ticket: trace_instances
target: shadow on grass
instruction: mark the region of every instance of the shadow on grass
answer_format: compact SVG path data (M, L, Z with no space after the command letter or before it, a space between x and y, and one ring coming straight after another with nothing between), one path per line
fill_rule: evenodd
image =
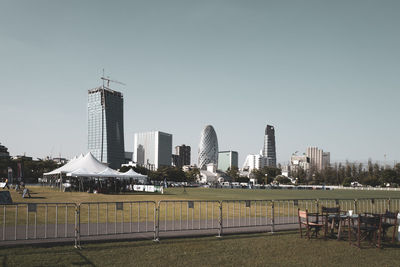
M273 234L267 233L258 234L254 233L237 233L224 236L220 238L208 235L184 237L171 237L164 239L159 242L154 242L150 239L144 239L140 240L134 239L127 239L123 240L119 239L105 240L95 240L85 241L85 244L82 244L82 249L86 251L97 251L108 250L112 248L127 248L148 247L152 247L160 245L177 244L189 244L195 241L197 243L220 242L224 240L242 240L256 238L266 238L276 236L292 235L296 232L287 231L283 232L278 232ZM17 251L10 252L10 247L1 247L0 250L1 256L8 255L17 255L21 256L38 255L48 253L63 253L73 251L78 251L70 245L66 245L65 243L45 243L43 244L39 244L18 246L14 247ZM51 247L51 252L46 250ZM39 250L32 251L33 248ZM78 266L78 263L74 264Z
M79 251L76 251L76 255L77 253L83 260L83 262L73 262L72 265L75 265L80 266L85 265L96 266L95 264L86 257Z
M99 195L104 195L121 196L127 195L131 196L152 195L174 195L176 194L167 193L161 194L157 192L143 192L140 191L136 192L130 192L112 193L103 193ZM83 193L85 192L80 192Z
M3 267L7 266L7 255L3 255L2 258L3 256L2 265Z
M280 232L277 232L273 234L269 233L242 233L228 234L218 238L213 235L212 236L208 235L188 236L169 237L158 242L149 242L145 240L137 241L139 240L102 240L101 242L97 241L92 241L86 244L90 244L94 245L90 247L85 247L83 244L83 249L89 251L106 250L110 249L110 244L112 248L120 248L129 247L133 248L138 247L143 247L156 246L162 244L179 244L192 243L195 239L197 243L220 242L226 240L243 240L257 238L267 238L275 236L288 236L293 235L298 233L295 231L284 231Z

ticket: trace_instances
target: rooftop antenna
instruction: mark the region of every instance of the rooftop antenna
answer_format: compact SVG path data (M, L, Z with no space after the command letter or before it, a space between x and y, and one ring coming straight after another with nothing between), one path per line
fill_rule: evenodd
M102 77L104 77L105 76L104 71L104 67L103 69L103 73ZM103 82L103 87L102 87L104 90L104 79Z
M384 154L384 167L386 170L386 156L388 155Z

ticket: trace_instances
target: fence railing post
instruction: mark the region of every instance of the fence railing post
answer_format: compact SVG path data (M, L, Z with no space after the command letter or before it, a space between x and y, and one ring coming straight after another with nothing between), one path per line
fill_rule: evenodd
M155 231L154 240L152 241L159 242L159 232L160 216L160 201L158 201L156 205L156 210L155 210L157 218L156 217L155 226Z
M316 213L319 213L319 199L316 199Z
M80 214L80 204L75 206L75 241L74 239L75 244L74 247L76 248L80 248Z
M216 237L221 237L223 233L223 202L221 201L219 201L219 225L218 236Z
M272 213L271 216L271 233L274 233L275 229L275 215L274 208L275 204L274 206L274 201L272 201L271 212Z
M358 200L356 199L354 199L354 213L357 214L358 214Z
M391 211L391 201L390 197L387 201L387 210L390 211Z

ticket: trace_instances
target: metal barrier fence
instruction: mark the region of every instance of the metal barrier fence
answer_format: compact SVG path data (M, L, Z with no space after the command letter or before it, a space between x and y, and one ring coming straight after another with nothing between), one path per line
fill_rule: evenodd
M152 201L133 201L129 202L86 202L79 205L78 227L79 237L91 236L110 235L137 233L155 232L156 226L156 202Z
M221 202L222 208L223 228L239 228L244 227L267 226L271 226L272 213L271 205L271 201L267 200L227 200Z
M2 223L2 230L0 234L0 239L3 241L18 240L41 239L68 238L76 238L78 233L77 230L77 205L74 203L16 203L14 204L0 205L0 219Z
M200 230L221 229L221 220L220 201L189 200L164 200L158 202L157 211L158 217L156 229L156 239L158 240L159 236L159 232L196 230Z
M383 213L387 210L393 211L400 211L400 199L373 198L368 199L295 199L273 200L226 200L222 201L212 200L163 200L158 202L152 201L108 202L86 202L78 205L73 203L17 203L0 205L0 241L11 241L41 239L62 239L69 238L74 239L75 245L79 245L81 237L143 233L154 233L154 240L159 240L160 232L175 232L207 230L217 230L219 236L223 234L223 229L229 229L251 227L257 231L275 231L275 227L289 226L293 228L298 222L297 209L307 210L311 212L321 212L321 207L334 207L339 206L342 211L352 210L356 213L370 212L375 213Z

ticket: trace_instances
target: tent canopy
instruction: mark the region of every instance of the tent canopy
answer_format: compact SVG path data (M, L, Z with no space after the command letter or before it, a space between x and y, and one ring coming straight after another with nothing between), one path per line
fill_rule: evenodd
M65 174L72 177L90 177L103 178L107 177L125 179L133 178L140 179L147 179L147 176L139 174L135 172L131 169L125 173L121 173L108 167L108 166L98 161L90 152L83 156L82 153L79 157L75 157L63 166L50 172L44 174L44 176L57 175Z

